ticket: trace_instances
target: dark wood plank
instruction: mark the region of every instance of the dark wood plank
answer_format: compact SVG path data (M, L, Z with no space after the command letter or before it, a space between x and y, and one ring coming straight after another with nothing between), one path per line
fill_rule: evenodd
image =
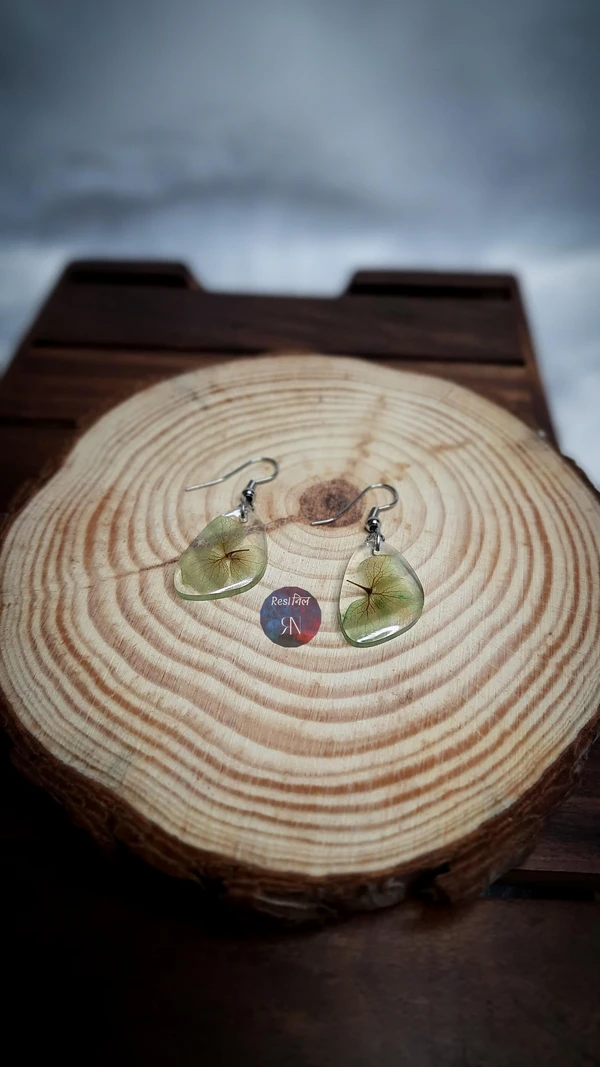
M546 820L542 835L535 850L525 860L521 866L523 870L541 873L567 873L593 876L595 885L600 891L600 741L598 741L589 754L578 789Z
M476 300L489 300L509 302L514 299L516 278L510 274L446 271L386 270L366 270L356 272L352 277L346 290L349 295L418 295L435 301L446 298Z
M0 867L9 922L4 945L4 964L10 979L4 998L6 1018L14 1024L26 1011L27 1025L19 1027L19 1058L29 1063L35 1053L69 1062L71 1049L80 1050L79 1027L86 1036L86 1063L152 1065L209 1063L214 1067L243 1063L258 1067L399 1067L528 1067L539 1061L550 1067L588 1067L598 1062L600 1016L598 1012L600 932L599 907L593 903L485 900L465 911L411 905L311 932L278 930L247 922L204 900L198 887L169 880L132 861L125 880L122 866L103 862L82 833L78 850L56 840L46 826L61 815L51 811L29 838L19 824L5 827Z
M510 302L442 299L433 302L416 297L342 297L335 299L251 296L235 296L178 289L155 289L142 286L92 286L66 283L61 286L40 316L35 329L36 345L196 350L216 350L241 353L290 348L362 355L402 356L411 359L522 363L516 316Z
M58 287L64 284L107 285L118 285L122 286L141 285L153 288L180 288L200 290L201 286L187 266L183 263L170 261L130 260L78 260L68 265L59 280Z
M314 931L281 929L229 911L206 898L200 886L168 878L126 855L103 856L83 831L75 829L52 799L10 770L0 780L0 871L9 923L4 935L3 962L11 981L4 997L5 1016L15 1024L21 1009L27 1012L28 1025L20 1029L20 1059L28 1063L38 1039L45 1058L69 1059L70 1047L78 1047L77 1022L87 1035L86 1062L102 1064L209 1064L219 1067L241 1062L260 1067L360 1067L364 1065L426 1067L529 1067L539 1059L549 1067L587 1067L598 1062L600 910L594 902L487 899L468 909L449 909L416 903ZM65 1005L76 1024L65 1025Z
M34 348L25 351L9 370L0 388L0 419L68 418L78 421L96 411L104 410L107 402L117 402L139 389L171 376L230 357L226 353L126 350L122 349ZM526 366L388 359L382 362L406 370L435 375L465 386L504 406L532 425L540 425L532 418L531 384L528 370Z
M75 426L68 420L49 420L45 423L40 421L0 420L0 518L16 510L27 495L28 483L42 479L45 473L53 472L55 464L68 450L76 434Z
M319 347L326 351L353 351L353 339L348 337L348 327L354 335L357 323L365 325L368 336L365 352L362 328L358 354L388 358L393 348L397 358L427 365L427 373L445 373L444 367L467 361L480 368L525 364L530 394L528 421L542 429L553 442L556 438L535 359L518 281L511 275L410 271L370 271L356 273L346 293L354 298L356 311L339 334L339 312L349 306L337 300L320 300L234 297L209 293L228 314L206 317L210 302L198 299L189 305L190 316L184 327L195 352L239 354L240 335L247 318L230 323L240 299L249 317L251 332L257 325L268 333L253 337L248 350L315 347L315 330ZM73 293L76 288L111 295L117 288L129 294L134 287L153 299L160 290L203 288L183 264L157 261L76 261L68 266L31 329L21 352L37 342L44 345L44 325L49 315L70 318ZM490 315L485 311L476 329L482 330L485 353L479 356L488 362L478 362L472 350L473 337L466 336L467 349L464 353L464 320L471 317L469 309L483 302L502 306ZM417 333L424 329L431 358L424 354L422 344L418 353L411 357L415 331L411 318L402 313L402 302L416 314ZM510 345L496 360L499 316L510 336ZM382 295L388 297L387 304L396 308L390 320L380 319ZM436 308L443 310L446 320L441 335L436 328ZM153 329L152 350L161 349L161 329ZM282 335L279 311L286 315L285 331ZM526 418L523 404L514 413ZM232 347L232 329L236 331L235 352ZM140 349L138 328L134 348ZM304 320L298 333L298 318ZM84 320L83 333L89 329ZM370 296L369 307L363 300ZM248 336L241 343L247 346Z
M543 429L549 439L556 443L557 437L546 399L537 363L520 285L516 277L512 275L427 271L360 271L353 276L347 290L350 295L392 296L419 295L423 299L432 302L442 299L496 301L508 305L516 321L521 355L528 368L531 394L531 413L538 426Z

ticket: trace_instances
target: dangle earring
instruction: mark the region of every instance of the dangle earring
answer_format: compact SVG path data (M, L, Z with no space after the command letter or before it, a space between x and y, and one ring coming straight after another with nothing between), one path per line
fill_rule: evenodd
M340 595L339 608L342 633L348 642L358 647L366 647L379 644L402 634L417 622L423 610L424 594L421 583L413 569L397 550L385 542L378 513L394 507L399 498L396 489L387 483L376 483L367 487L336 515L327 519L313 521L311 525L323 525L333 522L346 512L368 491L378 488L387 489L393 494L393 500L387 504L373 507L369 513L365 526L368 535L366 540L352 555L345 572Z
M267 545L264 525L254 513L255 486L272 481L280 471L276 460L269 457L253 457L218 479L186 487L186 492L218 484L226 480L252 464L262 462L271 464L274 470L269 476L250 480L241 493L239 504L235 509L218 516L207 525L183 553L176 568L174 579L175 590L182 598L190 600L206 600L233 596L248 590L260 581L265 572L267 561Z

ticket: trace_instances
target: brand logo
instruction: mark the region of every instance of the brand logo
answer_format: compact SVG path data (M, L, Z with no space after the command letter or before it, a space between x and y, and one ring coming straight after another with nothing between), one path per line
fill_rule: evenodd
M286 647L295 647L308 643L318 632L321 621L321 610L315 598L305 590L294 587L283 587L268 595L263 603L260 614L261 625L266 636L273 642Z

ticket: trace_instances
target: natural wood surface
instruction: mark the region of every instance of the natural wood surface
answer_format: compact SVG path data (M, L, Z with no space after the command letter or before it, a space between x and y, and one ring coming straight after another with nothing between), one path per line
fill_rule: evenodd
M232 298L228 294L203 293L202 300L204 347L246 353L285 346L291 335L299 347L310 350L322 334L325 319L329 340L325 350L342 351L357 355L379 354L393 356L397 351L397 335L401 330L406 358L454 360L459 349L463 359L487 363L511 364L518 346L517 323L500 302L482 300L458 303L443 299L423 306L423 298L407 296L400 298L343 296L338 299L236 296L234 315L230 306ZM41 317L38 328L40 346L60 344L150 348L167 343L175 349L197 350L197 292L178 288L157 291L133 287L128 290L86 286L66 288Z
M168 871L196 877L200 871L265 910L370 908L400 900L415 880L428 880L455 899L473 895L531 848L542 816L569 787L592 736L600 697L598 504L574 472L530 428L470 392L434 378L388 370L363 361L289 356L215 365L157 385L116 408L85 433L57 475L31 501L9 528L2 555L1 680L22 762L101 837L116 836ZM346 645L338 629L336 603L344 565L363 536L360 507L333 527L311 528L308 522L363 485L381 479L398 484L401 505L383 516L387 540L404 553L423 581L426 596L424 616L411 631L387 645L365 650ZM175 559L210 518L234 504L244 479L184 497L184 484L217 475L257 452L278 457L281 477L258 491L257 510L268 526L269 564L262 582L242 597L208 603L183 603L171 589ZM302 648L286 649L268 642L257 621L266 593L292 583L308 590L320 601L324 621L317 638Z
M527 1067L539 1061L546 1067L596 1067L600 1040L598 963L600 928L597 905L570 901L484 900L469 909L432 908L412 904L308 932L248 928L234 914L204 905L196 888L136 867L127 869L127 891L123 891L124 868L100 862L93 849L64 847L56 858L43 844L36 863L32 846L4 870L9 877L3 898L11 919L3 941L3 960L10 978L4 997L5 1014L18 1034L23 1059L76 1059L81 1049L80 1033L89 1037L86 1064L197 1067L198 1060L222 1067L241 1061L256 1067ZM66 1031L62 1022L65 1002L70 1005L77 1023ZM37 1026L27 1023L35 1009Z

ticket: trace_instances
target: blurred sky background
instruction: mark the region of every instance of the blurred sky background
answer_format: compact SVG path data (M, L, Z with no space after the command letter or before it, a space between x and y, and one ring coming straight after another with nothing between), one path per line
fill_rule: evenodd
M16 340L65 261L78 256L169 257L187 261L204 283L213 288L334 294L357 267L483 268L515 271L522 279L543 373L563 446L600 484L600 60L600 0L216 0L0 0L0 115L3 149L0 179L0 361L7 362Z

